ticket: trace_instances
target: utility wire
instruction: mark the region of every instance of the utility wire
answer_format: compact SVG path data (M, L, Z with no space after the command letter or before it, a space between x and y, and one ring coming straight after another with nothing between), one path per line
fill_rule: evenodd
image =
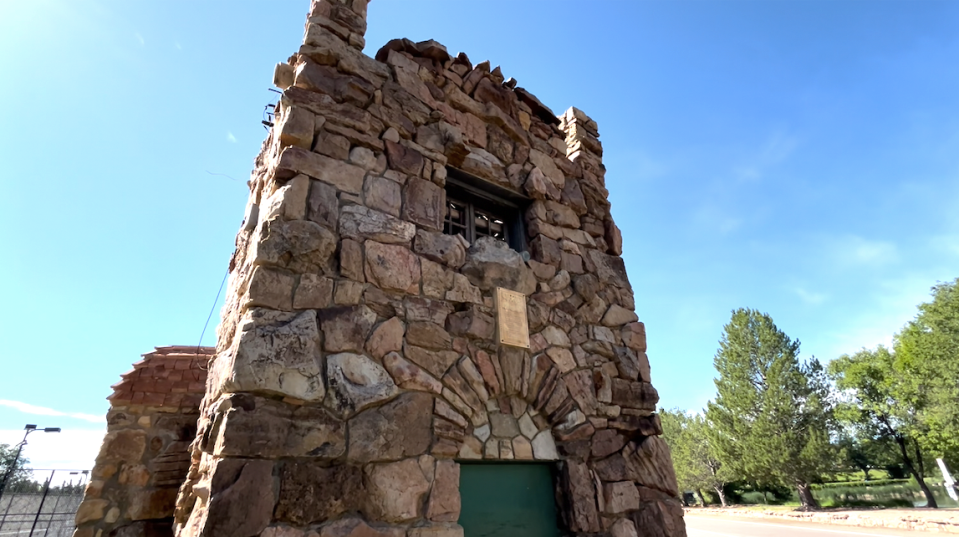
M214 312L223 288L229 274L229 270L227 270L222 280L215 298L210 310L199 339L196 352L198 356L201 347L203 338L208 327L210 321Z

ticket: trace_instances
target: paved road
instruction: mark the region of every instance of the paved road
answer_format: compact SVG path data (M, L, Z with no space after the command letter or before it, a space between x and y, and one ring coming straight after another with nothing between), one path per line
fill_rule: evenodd
M884 537L923 537L925 532L876 528L861 528L853 526L828 525L798 522L782 522L764 519L757 520L715 516L703 516L685 515L688 537Z

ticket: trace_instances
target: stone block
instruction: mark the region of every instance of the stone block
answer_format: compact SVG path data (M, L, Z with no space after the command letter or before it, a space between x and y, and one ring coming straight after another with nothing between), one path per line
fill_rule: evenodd
M283 146L297 146L309 150L312 146L314 131L315 115L304 108L291 105L289 102L283 102L275 126L275 132L279 133L278 138Z
M673 499L666 501L646 502L641 504L640 509L631 515L631 519L638 528L642 528L643 534L655 537L686 537L682 505L678 499Z
M341 236L359 241L370 239L380 243L409 245L416 231L415 226L382 212L358 205L348 205L340 210L339 231Z
M467 253L466 262L461 269L473 285L488 291L498 287L510 289L528 295L536 291L536 279L531 269L527 267L520 254L501 241L488 237L479 237L471 246Z
M386 155L391 169L413 176L419 176L425 161L422 154L415 150L404 145L389 140L385 140Z
M288 147L282 151L276 165L276 176L280 179L291 178L299 172L335 187L339 190L353 194L361 194L366 173L362 167L357 166L297 147Z
M625 346L637 352L646 352L647 348L645 328L644 324L640 322L627 323L621 330L621 336Z
M220 459L214 463L211 473L211 479L206 513L200 533L205 537L234 537L238 535L258 535L270 523L274 507L276 493L273 476L274 461L242 459Z
M261 306L283 311L291 311L293 307L293 289L296 281L292 274L279 270L272 269L267 267L260 266L254 268L248 288L246 307Z
M275 219L263 222L257 230L254 244L250 256L254 265L267 265L285 268L296 273L320 273L326 269L337 242L336 236L329 230L311 221L298 220L294 221L286 221Z
M456 522L459 518L461 506L459 489L460 479L460 467L456 462L448 460L436 460L435 474L428 502L426 515L430 520L440 522Z
M374 520L392 523L399 523L412 521L423 516L424 499L430 488L430 483L424 474L416 458L409 458L397 462L369 465L365 472L365 482L367 493L365 512Z
M77 526L88 522L101 520L104 517L106 508L110 505L110 501L103 499L87 499L85 498L79 506L75 515L75 522Z
M426 371L415 364L405 359L398 352L391 352L383 357L383 363L387 370L399 386L406 389L429 392L439 395L442 391L443 386L441 382L432 376Z
M631 382L626 379L612 379L612 404L620 406L635 409L652 411L656 409L656 404L659 400L658 393L650 383L646 382Z
M320 335L315 313L311 311L295 314L254 308L242 317L238 325L238 333L228 351L215 361L211 372L212 384L227 392L237 392L241 391L267 393L287 396L306 401L320 401L326 395L319 363L319 345Z
M447 328L452 335L481 339L492 339L495 331L495 322L492 316L486 314L473 307L469 308L469 309L449 315L447 319Z
M309 196L307 200L307 218L312 221L320 225L329 229L335 229L338 219L338 201L335 187L319 181L311 181Z
M313 274L302 274L300 278L294 294L293 303L293 309L320 309L329 307L332 299L333 287L333 280L329 278Z
M569 494L570 510L569 516L570 529L577 532L596 533L600 532L600 521L597 506L597 492L594 485L594 481L586 464L568 461L564 466L564 476Z
M623 481L619 482L607 483L603 485L604 513L609 514L619 514L635 510L639 508L640 500L639 494L635 485L629 481Z
M366 492L364 487L362 470L358 467L346 464L324 467L314 463L293 460L280 463L278 500L276 504L275 517L277 521L290 523L299 526L324 522L336 518L345 513L355 511L362 506ZM241 519L245 516L241 513L236 516Z
M619 305L613 304L609 308L603 317L602 322L603 325L611 327L617 327L636 322L638 318L635 312L626 309Z
M419 292L420 274L419 259L408 249L401 246L384 244L368 240L364 243L366 254L365 272L367 280L384 290L391 290L416 294Z
M384 367L364 356L350 353L341 353L327 357L327 377L329 394L325 402L327 406L341 415L347 415L394 397L398 392L397 386Z
M361 282L365 281L363 248L359 242L347 239L343 239L340 244L339 260L340 264L340 272L342 276L351 280Z
M323 347L326 352L362 352L371 330L376 320L376 314L365 305L358 305L354 306L342 306L318 310L318 316L324 338Z
M350 420L349 425L350 432L347 456L348 460L359 462L386 461L421 455L427 452L431 442L433 396L420 392L409 392L402 395L380 407L367 409Z
M431 350L409 345L404 345L404 353L406 358L424 369L437 378L442 378L446 373L450 367L460 356L458 352L447 350Z
M466 262L466 249L460 237L446 234L419 229L416 233L414 245L414 252L436 262L444 264L455 269L460 267Z
M668 446L662 438L657 436L651 436L643 439L637 443L630 443L624 451L630 478L638 484L664 492L673 497L679 497L678 487Z
M134 464L139 463L146 447L146 434L144 431L128 429L110 432L106 435L102 444L97 459L98 464L104 462L122 462L130 464Z
M449 350L452 346L452 340L449 333L440 325L430 322L411 322L407 328L406 335L406 342L412 345L429 349L442 350Z
M374 209L395 217L399 217L402 204L402 197L400 185L391 180L375 176L367 176L364 186L364 199L367 206Z
M289 220L300 220L306 218L308 194L311 180L306 175L300 174L289 180L286 184L279 187L263 202L263 207L260 212L260 218L267 220L277 217Z
M445 191L441 188L427 180L411 177L404 188L404 194L403 215L405 219L429 230L441 231L445 214Z
M392 317L375 328L373 332L366 343L366 349L369 354L377 359L381 359L387 354L391 352L396 352L401 350L406 326L398 317Z

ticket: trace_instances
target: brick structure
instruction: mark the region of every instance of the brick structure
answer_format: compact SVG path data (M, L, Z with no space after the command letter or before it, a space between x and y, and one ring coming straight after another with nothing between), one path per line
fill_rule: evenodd
M461 536L460 463L481 460L549 464L557 473L555 496L561 531L573 535L680 537L686 535L672 465L655 410L659 395L651 384L644 326L634 312L634 297L621 256L622 238L611 217L597 124L576 107L559 116L487 62L474 65L464 53L453 57L437 42L390 41L373 58L363 55L367 0L313 0L301 50L275 69L275 83L283 92L276 110L276 122L255 162L246 214L230 265L230 282L192 451L192 464L177 501L174 526L179 537ZM519 292L527 322L504 327L529 331L528 344L503 345L501 290Z
M114 391L108 399L111 405L107 415L107 433L93 469L90 481L76 516L76 537L137 536L155 536L172 535L172 518L178 489L184 480L190 465L189 445L195 436L200 403L205 390L207 363L214 353L213 347L160 347L147 354L113 387Z

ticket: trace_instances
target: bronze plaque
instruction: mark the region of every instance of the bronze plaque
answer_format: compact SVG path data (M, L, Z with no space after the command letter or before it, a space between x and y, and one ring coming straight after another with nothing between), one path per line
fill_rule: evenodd
M497 311L497 326L499 343L507 345L525 348L530 347L527 313L526 296L518 292L502 288L496 288L495 297L495 303Z

